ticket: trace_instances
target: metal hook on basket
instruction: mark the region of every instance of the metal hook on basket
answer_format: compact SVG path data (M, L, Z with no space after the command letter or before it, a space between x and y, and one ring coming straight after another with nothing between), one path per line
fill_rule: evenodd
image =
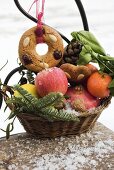
M81 2L81 0L75 0L75 1L77 5L82 19L84 30L88 31L89 29L87 19L84 8ZM20 4L18 0L14 0L15 3L20 12L28 18L34 22L37 23L37 19L32 16L25 11ZM64 40L68 43L71 42L66 38L68 37L66 37L62 34L59 32L58 32Z
M20 72L23 70L26 70L26 68L22 65L12 70L7 76L4 81L3 86L7 86L8 83L10 79L15 73ZM3 93L1 87L0 90L0 110L2 105L3 99Z
M81 0L75 0L76 3L80 13L83 24L84 30L89 31L89 28L87 19L85 11L83 6Z
M22 70L26 70L26 68L22 65L14 69L9 73L5 79L3 84L6 85L7 85L11 77L17 72L21 72Z

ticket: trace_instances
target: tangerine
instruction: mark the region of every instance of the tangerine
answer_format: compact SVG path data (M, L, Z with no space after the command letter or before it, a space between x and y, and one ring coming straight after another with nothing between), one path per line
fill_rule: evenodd
M109 85L112 80L111 76L106 73L101 73L97 71L98 72L95 72L92 74L91 75L88 79L87 82L87 88L88 90L93 96L101 98L108 97L110 93L110 90L108 88Z

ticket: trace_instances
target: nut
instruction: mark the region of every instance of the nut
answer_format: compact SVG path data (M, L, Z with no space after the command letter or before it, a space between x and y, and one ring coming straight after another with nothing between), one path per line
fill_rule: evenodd
M57 39L54 35L50 34L49 33L49 37L52 42L57 42Z
M40 67L45 68L49 68L49 65L47 63L43 62L39 64Z
M81 81L84 77L86 75L82 74L79 74L77 78L78 81Z
M23 42L23 46L26 47L29 45L30 39L29 37L26 37Z

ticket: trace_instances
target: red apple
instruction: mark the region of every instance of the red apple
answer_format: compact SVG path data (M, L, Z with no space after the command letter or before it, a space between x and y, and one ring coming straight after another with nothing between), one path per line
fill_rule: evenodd
M55 67L53 67L42 71L38 73L35 79L35 85L37 89L39 95L42 97L46 95L51 92L60 92L64 95L66 92L68 88L68 81L66 76L64 72L63 70L62 72L62 69Z
M75 87L69 87L65 95L69 97L69 99L67 100L71 105L72 107L80 111L85 111L90 109L95 108L98 106L99 106L100 102L101 101L97 98L93 96L85 89L81 87L82 88L77 87L79 88Z

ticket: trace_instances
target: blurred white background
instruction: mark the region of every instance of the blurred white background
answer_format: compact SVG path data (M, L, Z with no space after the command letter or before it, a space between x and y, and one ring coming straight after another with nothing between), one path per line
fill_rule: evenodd
M18 54L18 46L19 40L22 34L28 29L36 25L20 13L16 7L13 0L8 1L0 0L0 69L8 59L8 64L0 73L0 77L4 82L5 77L12 69L18 66L17 62ZM112 0L109 1L105 0L97 0L93 1L89 0L82 0L87 16L90 30L98 39L104 48L105 48L106 52L112 56L114 56L114 1ZM45 13L44 15L45 23L55 28L62 33L71 40L70 32L74 31L78 31L83 29L83 27L80 15L77 6L75 5L75 1L67 0L58 1L54 0L46 0L45 5ZM103 112L98 121L102 123L106 126L114 131L114 99L112 99L110 106ZM5 129L8 122L5 121L8 115L9 111L8 109L4 114L4 104L1 111L0 109L0 128ZM27 12L29 8L33 1L34 0L20 0L20 2L24 8ZM15 128L13 133L23 132L24 130L20 124L17 119L15 122ZM35 16L35 4L30 13ZM0 137L5 136L4 132L0 131ZM13 83L15 83L18 77L17 76L13 79Z

